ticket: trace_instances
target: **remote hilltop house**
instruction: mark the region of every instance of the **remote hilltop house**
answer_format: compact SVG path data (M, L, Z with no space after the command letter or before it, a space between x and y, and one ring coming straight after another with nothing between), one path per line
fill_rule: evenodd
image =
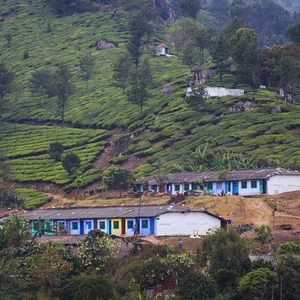
M280 168L274 169L239 170L221 172L215 171L194 172L174 173L163 176L163 182L156 176L152 176L139 179L134 184L134 190L138 192L149 191L160 192L165 191L172 194L181 193L188 195L193 194L195 190L214 194L215 195L222 195L228 193L245 196L265 194L271 195L298 190L300 190L300 173L297 171L293 171ZM149 187L146 190L145 186Z
M162 43L156 46L156 55L159 56L167 56L165 55L169 54L169 48L163 43Z
M179 205L175 206L159 205L144 205L140 206L97 207L78 208L39 209L25 213L25 217L30 221L30 225L32 235L40 233L47 235L79 235L88 234L89 230L98 229L106 233L121 236L132 236L138 233L143 236L154 235L159 236L194 235L206 235L210 229L219 228L226 225L226 221L220 217L203 210L193 209Z

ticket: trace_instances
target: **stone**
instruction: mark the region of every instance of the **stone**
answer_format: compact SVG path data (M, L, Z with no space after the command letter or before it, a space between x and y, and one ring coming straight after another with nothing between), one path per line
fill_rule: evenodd
M167 84L164 86L164 94L165 96L173 94L173 89L171 85Z
M116 45L110 42L108 42L105 40L101 40L97 42L97 50L103 50L107 49L116 48Z
M277 107L274 107L271 111L272 114L276 114L281 113L281 107L279 106L275 106Z

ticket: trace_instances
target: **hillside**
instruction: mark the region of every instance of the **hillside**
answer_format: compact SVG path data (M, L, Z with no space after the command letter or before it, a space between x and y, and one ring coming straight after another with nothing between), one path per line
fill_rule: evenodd
M47 152L50 142L62 142L67 150L78 154L82 162L81 170L83 173L82 186L89 184L101 177L101 172L97 167L103 168L103 164L97 162L101 157L107 160L106 166L114 163L135 171L136 176L142 176L157 172L158 162L163 172L176 171L187 156L194 152L198 146L208 144L210 148L219 151L230 149L235 152L254 155L261 161L280 161L281 166L294 167L299 166L299 120L300 106L296 104L286 104L279 100L279 95L272 90L260 89L256 96L250 91L242 97L225 97L205 100L199 112L191 110L184 100L187 84L192 75L188 67L183 65L177 57L153 57L154 45L164 39L163 31L159 31L153 39L152 45L146 50L144 55L149 57L155 79L155 85L141 117L139 107L127 102L125 96L112 80L112 66L116 59L124 52L128 33L126 14L119 10L117 14L110 12L101 12L77 14L60 18L56 17L44 1L37 0L27 1L20 0L1 3L0 12L2 16L0 46L0 61L8 64L15 72L18 85L24 87L20 93L10 94L8 108L4 115L6 122L0 124L0 147L6 154L11 166L12 180L22 182L50 182L62 185L71 184L74 179L69 178L59 162L55 162L49 158ZM62 62L69 64L77 92L69 99L65 117L66 123L65 129L60 127L54 99L43 96L32 95L29 88L29 82L32 72L40 68L54 69ZM96 60L96 72L88 86L79 77L79 60L85 53L92 53ZM231 112L230 107L239 101L253 101L257 106L246 112ZM117 48L98 51L95 45L99 39L105 39L118 45ZM164 97L163 90L165 84L170 84L175 92L171 95ZM278 114L271 114L271 110L279 104L282 112ZM207 84L218 86L220 83L217 77ZM230 79L224 82L227 87L233 87L234 81ZM6 39L8 33L13 37L9 43ZM28 52L28 58L24 58L24 52ZM47 30L50 25L51 31Z

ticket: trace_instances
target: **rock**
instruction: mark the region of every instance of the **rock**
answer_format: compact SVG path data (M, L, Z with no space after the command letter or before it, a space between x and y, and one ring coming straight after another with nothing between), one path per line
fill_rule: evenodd
M165 96L173 94L173 89L171 85L168 84L164 86L164 94Z
M276 114L281 113L281 107L279 106L275 106L277 107L274 107L271 111L272 114Z
M212 78L212 77L216 75L216 71L201 67L202 66L195 66L194 71L194 76L190 83L190 85L196 85L204 83L208 80Z
M244 102L240 100L228 109L232 112L237 112L248 111L256 106L256 103L254 102L248 101Z
M116 45L110 42L108 42L105 40L101 40L97 42L97 50L102 50L107 49L116 48Z
M174 14L174 10L170 7L166 1L167 0L155 0L155 4L158 9L160 13L160 16L163 21L172 22L173 22L175 17Z

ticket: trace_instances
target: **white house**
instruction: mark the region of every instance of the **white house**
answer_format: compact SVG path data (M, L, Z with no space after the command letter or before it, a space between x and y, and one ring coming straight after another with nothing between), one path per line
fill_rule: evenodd
M181 193L191 194L196 190L202 190L215 195L219 195L229 193L236 195L248 196L253 195L267 194L272 195L285 192L300 190L300 173L297 171L288 170L280 168L274 169L235 170L222 173L217 171L193 172L174 173L165 175L163 186L160 187L156 177L149 177L135 181L134 187L135 191L144 191L144 182L149 182L148 190L155 191L166 191L172 194Z
M169 54L169 48L163 43L162 43L156 46L156 55L159 56L167 56L165 55Z
M194 209L185 206L177 205L137 205L135 206L87 207L70 208L38 209L25 213L25 217L30 221L30 230L33 235L37 234L50 235L86 235L91 230L100 230L110 235L125 236L132 236L136 232L143 236L154 235L160 236L171 235L206 235L209 230L226 226L227 222L222 218L204 210Z

